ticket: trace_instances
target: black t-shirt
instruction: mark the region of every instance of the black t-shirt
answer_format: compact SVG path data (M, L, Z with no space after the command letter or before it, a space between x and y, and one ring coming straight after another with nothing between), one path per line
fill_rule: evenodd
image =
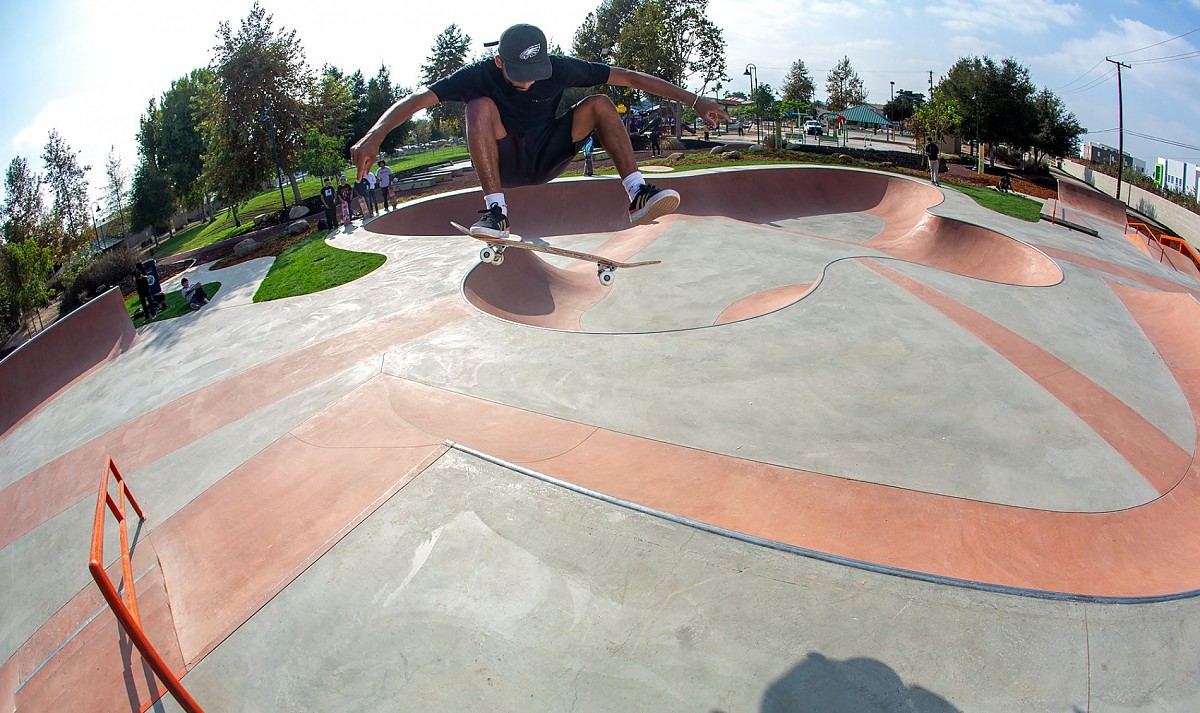
M320 194L323 205L327 207L333 207L335 204L335 189L331 186L323 186Z
M431 85L429 89L442 101L467 101L481 97L490 97L496 103L504 126L510 131L527 135L536 133L555 118L556 110L566 89L570 87L588 87L608 83L610 69L609 65L584 61L576 58L550 55L553 71L551 78L537 81L526 91L519 91L504 78L502 71L491 58L478 61Z

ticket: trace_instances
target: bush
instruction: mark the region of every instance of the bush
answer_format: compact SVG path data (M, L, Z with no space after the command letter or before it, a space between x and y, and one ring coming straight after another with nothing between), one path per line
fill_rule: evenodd
M60 318L68 314L90 299L109 288L131 280L137 261L137 255L133 250L126 247L121 247L104 253L83 268L74 279L61 290L63 295L59 311Z

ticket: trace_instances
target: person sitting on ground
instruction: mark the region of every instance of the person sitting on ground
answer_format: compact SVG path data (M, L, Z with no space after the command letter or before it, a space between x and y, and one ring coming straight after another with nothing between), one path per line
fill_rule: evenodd
M187 277L181 279L181 288L182 295L192 310L199 310L201 306L208 303L209 299L201 283L191 284Z
M700 96L654 76L615 66L549 54L545 33L530 24L516 24L502 32L496 56L477 61L393 104L352 148L352 160L361 178L377 160L381 143L389 133L418 112L447 101L465 101L468 148L483 191L484 217L469 228L473 237L509 238L510 226L503 188L545 184L563 172L593 130L613 161L629 197L629 221L635 225L646 224L677 209L681 196L674 190L660 190L646 183L637 165L628 133L611 99L605 93L588 96L558 118L554 113L567 88L606 85L625 87L674 100L694 109L705 122L715 127L720 118L730 118L715 100Z
M1007 174L1001 177L999 182L998 189L1002 192L1010 192L1012 188L1010 177Z

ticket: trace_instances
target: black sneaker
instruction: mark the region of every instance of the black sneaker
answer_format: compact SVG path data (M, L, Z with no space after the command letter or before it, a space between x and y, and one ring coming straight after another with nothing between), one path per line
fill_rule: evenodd
M630 222L635 225L642 225L675 211L680 203L680 195L675 191L670 189L660 190L649 184L642 184L630 204L629 209Z
M470 235L478 237L505 239L509 239L509 221L498 203L493 203L487 210L478 211L485 215L470 228Z

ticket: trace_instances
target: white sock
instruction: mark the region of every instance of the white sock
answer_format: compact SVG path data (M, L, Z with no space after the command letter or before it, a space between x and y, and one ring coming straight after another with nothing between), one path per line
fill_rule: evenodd
M504 195L501 191L501 193L486 194L484 197L485 205L485 209L489 209L493 203L498 204L504 214L507 215L507 208Z
M641 185L645 183L643 176L639 171L635 171L622 179L623 184L628 194L631 202Z

